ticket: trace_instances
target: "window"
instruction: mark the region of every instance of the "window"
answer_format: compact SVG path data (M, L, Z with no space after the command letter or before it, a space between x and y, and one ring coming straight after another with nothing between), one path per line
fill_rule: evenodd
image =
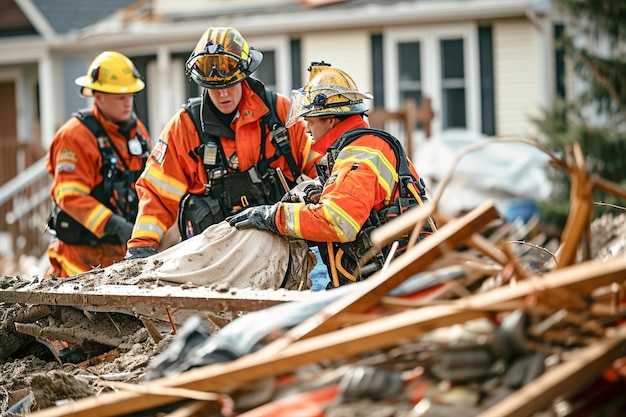
M465 85L464 50L463 39L440 40L441 66L442 108L443 124L443 128L466 128L466 96Z
M253 77L258 79L262 81L268 89L273 90L273 91L277 90L276 73L276 54L274 50L259 50L263 55L262 63L257 70L253 73Z
M478 28L475 23L452 23L437 25L423 25L393 29L383 32L383 52L384 72L390 76L384 77L384 93L386 106L391 110L400 109L407 98L414 98L419 107L426 98L430 99L434 116L431 124L432 134L436 135L448 129L463 129L476 132L481 132L481 95L480 62L478 44ZM418 123L417 130L422 130Z
M422 93L421 58L421 50L419 42L398 43L399 71L399 88L400 102L404 102L406 98L414 98L418 107L421 103Z

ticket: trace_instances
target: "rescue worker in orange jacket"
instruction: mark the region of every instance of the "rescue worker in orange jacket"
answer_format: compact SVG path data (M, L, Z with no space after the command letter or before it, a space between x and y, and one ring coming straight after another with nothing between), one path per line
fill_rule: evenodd
M147 129L134 113L134 94L144 89L145 85L131 60L118 52L107 51L100 54L92 61L86 75L76 78L75 83L81 87L80 94L86 97L93 97L94 102L91 108L78 111L57 131L49 149L47 169L53 180L50 193L54 205L48 225L54 236L48 249L50 268L47 274L59 277L68 277L88 271L97 266L105 267L122 260L126 251L126 243L131 234L137 211L138 198L134 189L135 182L143 170L150 151L149 135Z
M369 128L364 115L368 109L363 99L372 99L371 94L359 91L354 81L346 72L323 63L312 63L308 83L302 88L293 92L288 125L303 117L307 124L307 130L314 139L313 150L325 154L319 165L319 183L304 188L304 201L294 203L286 201L247 209L227 219L231 226L241 229L254 228L273 232L317 243L332 280L328 287L336 286L365 278L381 268L389 249L379 254L364 266L357 265L371 247L369 232L410 207L423 203L425 196L424 184L398 141L385 132Z
M141 258L157 253L159 244L166 231L176 223L183 240L198 234L211 225L219 222L232 213L245 207L276 202L286 193L275 170L280 170L290 186L306 178L316 176L315 163L322 155L311 152L311 142L306 134L304 123L294 123L288 129L284 128L290 105L288 97L270 92L260 81L250 77L262 62L262 54L252 48L236 29L229 27L211 27L203 34L186 63L186 74L203 88L202 99L193 99L170 120L163 130L137 186L140 199L139 212L132 237L128 244L127 259Z

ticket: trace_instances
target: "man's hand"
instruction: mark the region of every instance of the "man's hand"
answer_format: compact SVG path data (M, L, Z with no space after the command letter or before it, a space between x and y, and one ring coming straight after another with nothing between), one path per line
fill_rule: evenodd
M141 247L128 248L127 252L124 258L124 260L138 259L145 258L158 253L157 247L152 246L139 246Z
M126 246L127 241L131 238L133 227L134 225L121 216L116 214L112 214L105 225L104 229L105 235L117 235L121 243Z
M307 185L306 185L303 191L305 195L304 197L305 203L310 204L318 204L321 195L323 190L323 186L316 181L312 183Z
M297 185L291 190L284 195L280 201L285 202L312 204L318 204L321 193L322 193L323 187L317 179L311 180L304 181Z
M241 230L255 228L253 229L272 231L270 232L278 233L275 222L275 217L278 206L278 204L273 205L264 205L248 208L234 215L227 218L226 221L232 226Z

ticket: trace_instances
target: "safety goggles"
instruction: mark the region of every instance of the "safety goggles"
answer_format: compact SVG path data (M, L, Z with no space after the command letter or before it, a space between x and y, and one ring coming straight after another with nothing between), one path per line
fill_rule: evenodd
M199 76L210 79L217 77L225 79L231 77L241 71L245 71L247 68L247 62L237 57L227 53L212 54L206 53L201 53L189 58L186 66L189 73L193 71Z

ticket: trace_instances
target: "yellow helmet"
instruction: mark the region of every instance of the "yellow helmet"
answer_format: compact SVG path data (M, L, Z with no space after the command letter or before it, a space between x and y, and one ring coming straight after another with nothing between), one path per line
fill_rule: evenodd
M144 89L145 85L139 73L130 59L120 53L112 51L105 51L98 55L92 62L86 75L76 78L75 83L81 87L80 93L84 96L92 96L94 91L116 94L126 94L139 92Z
M211 89L221 89L233 86L241 82L257 69L261 62L263 57L262 53L251 48L238 30L231 27L211 27L204 32L186 63L186 75L190 77L200 86Z
M312 62L308 69L310 73L308 83L302 88L292 91L290 112L285 126L290 127L303 117L312 117L361 114L369 110L363 101L365 99L370 99L374 97L368 92L360 92L351 76L345 72L322 61L323 62Z

